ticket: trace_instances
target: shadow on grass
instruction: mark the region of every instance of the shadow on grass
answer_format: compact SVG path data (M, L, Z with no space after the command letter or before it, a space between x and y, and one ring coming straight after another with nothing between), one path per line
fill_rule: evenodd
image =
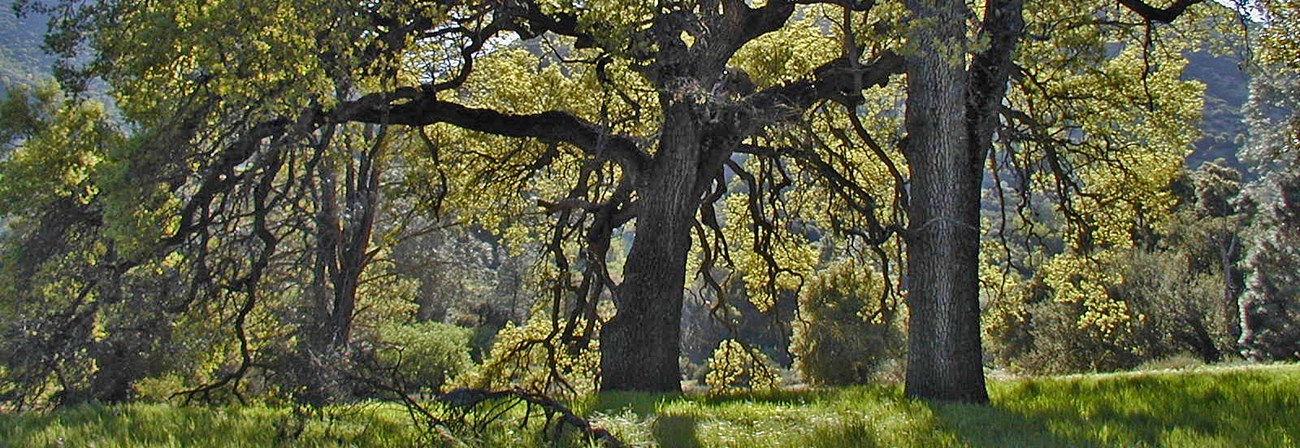
M1158 374L1093 375L990 382L991 406L931 404L904 398L900 388L889 386L865 386L718 397L694 395L604 394L593 408L617 417L645 443L666 447L738 446L743 447L920 447L943 446L999 447L1222 446L1300 446L1300 387L1300 368L1270 371L1259 370Z
M699 448L703 447L697 433L698 422L695 416L687 415L666 415L657 417L652 425L651 430L654 439L659 446L664 447Z
M659 408L661 404L670 401L687 399L684 394L655 394L612 392L606 392L598 395L591 409L595 411L616 414L620 412L630 412L639 420L650 422L650 435L658 446L665 447L700 448L704 446L698 436L698 418L693 415L662 414Z
M994 405L987 406L948 404L931 404L930 408L936 420L936 429L955 436L958 442L964 446L981 447L1002 447L1006 446L1027 447L1091 447L1097 445L1089 440L1062 436L1052 432L1042 422Z

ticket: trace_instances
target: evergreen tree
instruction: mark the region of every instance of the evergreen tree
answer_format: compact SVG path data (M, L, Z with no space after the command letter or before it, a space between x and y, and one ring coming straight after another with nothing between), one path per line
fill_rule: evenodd
M1255 192L1261 210L1254 226L1254 243L1247 258L1247 289L1239 302L1241 333L1239 340L1243 356L1258 360L1300 360L1300 174L1288 173L1265 181Z

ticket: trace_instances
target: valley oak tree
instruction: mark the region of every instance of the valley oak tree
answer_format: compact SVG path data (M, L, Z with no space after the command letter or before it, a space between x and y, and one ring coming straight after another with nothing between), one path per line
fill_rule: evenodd
M588 338L599 337L602 390L678 391L681 311L694 232L705 236L721 227L715 208L727 193L745 193L754 212L765 207L764 194L789 188L798 180L778 163L752 174L741 162L750 158L799 165L800 175L824 185L833 207L849 216L831 226L875 246L900 238L906 251L909 317L908 396L947 401L986 402L979 329L980 186L1006 110L1008 84L1015 79L1017 47L1025 37L1025 0L989 0L976 12L961 0L802 0L594 1L514 0L454 1L234 0L164 4L134 0L59 0L38 7L57 14L48 45L69 57L59 73L72 85L97 76L108 82L127 119L146 129L170 129L155 181L182 202L163 243L193 242L210 232L219 191L279 171L267 168L287 141L315 142L337 125L352 123L412 128L405 136L425 142L432 158L457 159L463 185L482 189L479 207L492 208L491 192L519 186L551 219L548 253L554 256L554 334L578 347ZM863 124L864 94L874 88L903 88L896 75L907 75L901 168ZM823 54L812 63L773 44L767 54L736 55L797 25L819 32ZM1166 7L1124 0L1118 4L1078 2L1084 17L1095 8L1127 8L1145 26L1174 19L1200 0L1181 0ZM843 155L851 150L867 153L888 173L893 208ZM618 230L636 229L618 276L607 267ZM835 135L839 143L793 138L804 130ZM774 224L760 213L752 213L755 236ZM808 116L829 111L841 118L815 127ZM510 76L519 73L548 81L541 87ZM700 276L723 254L710 250ZM612 318L597 305L611 297ZM348 329L339 325L332 340L344 340ZM70 57L87 48L93 51L88 60Z

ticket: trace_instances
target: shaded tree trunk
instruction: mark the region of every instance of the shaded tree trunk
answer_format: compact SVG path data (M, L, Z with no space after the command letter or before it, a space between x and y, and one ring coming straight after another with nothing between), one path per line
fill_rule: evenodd
M935 44L935 50L919 52L907 57L908 89L905 122L908 134L904 149L912 174L908 215L907 248L909 323L909 345L905 392L907 396L944 401L987 402L980 339L978 273L980 182L979 157L967 131L967 74L963 63L966 8L961 0L912 1L907 4L917 17L936 19L921 27L912 38Z
M603 326L601 334L601 390L680 391L680 328L687 257L691 244L690 232L694 216L702 199L697 185L700 174L700 133L688 105L677 104L666 107L664 131L655 162L636 178L636 191L639 198L636 232L624 269L624 281L615 290L616 315Z
M1236 341L1242 334L1241 312L1238 305L1238 300L1245 287L1244 276L1237 265L1241 257L1241 239L1235 230L1227 233L1220 241L1220 265L1224 282L1221 303L1223 311L1222 313L1227 332L1232 341Z
M361 275L370 260L370 241L378 209L380 168L379 160L384 130L376 136L367 128L365 141L374 141L370 148L342 148L347 154L343 168L343 182L339 183L336 172L338 168L331 155L324 156L317 172L318 188L316 223L316 252L313 285L316 294L314 332L314 350L339 350L345 347L350 341Z

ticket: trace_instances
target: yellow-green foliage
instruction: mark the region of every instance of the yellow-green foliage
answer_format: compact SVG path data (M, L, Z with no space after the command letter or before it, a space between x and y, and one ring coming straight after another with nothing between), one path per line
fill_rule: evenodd
M1294 70L1300 70L1300 1L1294 0L1270 0L1261 2L1270 16L1269 26L1264 29L1261 56L1270 63L1283 64Z
M798 18L791 20L785 27L749 42L734 55L731 62L745 71L760 89L785 82L795 81L805 77L817 67L839 56L837 49L839 44L838 35L827 32L820 20L821 16L815 12L821 8L803 8Z
M584 152L566 144L548 144L536 141L493 136L445 125L433 125L420 130L441 152L441 164L428 163L427 148L416 147L414 170L406 175L413 181L434 179L444 175L449 185L449 193L443 206L447 210L470 210L463 216L466 223L499 234L515 255L543 238L545 228L553 224L553 215L539 214L539 201L555 202L566 198L589 158ZM636 111L621 101L611 87L600 83L594 70L584 65L561 66L557 63L540 63L536 54L515 45L496 49L476 59L474 72L460 91L461 101L472 106L523 113L557 110L568 112L595 123L609 124L615 132L637 135L651 135L657 114L652 88L625 63L614 61L606 67L606 75L646 107ZM605 185L594 188L587 199L593 202L605 201L613 191L612 182L623 175L616 164L608 161L597 170ZM570 49L572 58L593 57L589 50ZM566 48L571 42L555 38L547 43ZM575 254L578 248L574 245L565 249ZM637 113L641 119L625 119Z
M548 319L534 316L521 327L509 322L497 335L488 355L480 366L455 379L452 383L457 387L466 387L484 389L505 389L516 388L547 393L560 397L574 398L595 392L597 375L600 366L599 343L594 337L575 353L560 343L557 336L562 329L562 325Z
M741 391L772 391L779 386L779 377L771 359L756 348L746 349L743 344L733 339L722 340L707 361L708 372L704 380L711 394L718 395L734 393Z
M746 203L750 199L742 195L732 195L725 200L726 208L730 213L723 233L730 244L740 246L731 254L737 271L741 273L741 279L747 287L748 299L761 311L766 311L775 305L777 299L772 293L799 291L807 277L812 274L817 260L817 250L805 237L782 227L758 233L751 223L755 217ZM768 259L759 251L753 249L763 247L772 258ZM765 204L772 207L782 207L783 204Z
M1127 331L1136 316L1129 313L1127 304L1121 301L1112 300L1107 291L1108 286L1120 284L1124 280L1119 272L1105 268L1113 264L1114 252L1106 252L1092 257L1082 256L1070 253L1058 255L1042 267L1044 283L1053 290L1056 301L1078 303L1083 305L1084 313L1078 317L1080 328L1096 328L1106 337L1114 338Z
M881 275L867 264L849 259L834 263L818 273L800 293L798 318L794 323L790 352L796 359L796 366L808 382L819 385L861 384L870 381L882 362L903 356L904 336L898 321L900 308L894 296L886 297Z
M448 380L457 376L472 366L469 350L469 346L472 330L438 322L423 322L421 323L399 324L391 323L381 327L376 355L385 368L394 368L398 377L414 389L436 391Z
M367 20L348 3L335 0L277 1L223 0L180 5L122 1L114 26L101 28L92 41L105 59L116 65L108 79L125 114L133 119L151 122L171 120L176 107L189 101L187 95L220 95L220 107L251 110L259 118L334 98L336 86L329 71L363 65L360 54L365 41L355 34ZM429 12L406 11L413 16ZM377 65L396 61L373 61Z
M101 189L96 183L97 169L110 149L122 143L122 135L110 124L103 105L95 102L66 100L61 94L58 85L50 83L31 90L24 87L13 88L0 106L0 137L13 138L0 143L7 153L0 166L0 213L10 216L32 212L63 198L81 205L88 204Z
M1044 285L1051 291L1054 300L1080 306L1077 326L1107 338L1116 339L1140 322L1141 316L1131 312L1124 302L1108 295L1108 288L1124 281L1122 273L1105 267L1115 265L1114 258L1133 246L1133 229L1152 225L1167 216L1175 201L1169 190L1198 132L1192 126L1200 119L1202 84L1179 80L1185 62L1177 52L1187 44L1173 35L1163 42L1168 48L1150 52L1135 43L1108 50L1110 35L1101 28L1083 25L1068 28L1050 42L1027 40L1019 53L1029 74L1008 96L1014 105L1038 116L1037 139L1017 144L1021 167L1046 162L1069 173L1065 174L1044 170L1030 171L1035 188L1062 204L1066 211L1056 216L1067 221L1056 228L1064 241L1065 251L1042 262L1040 274ZM1049 4L1026 13L1032 26L1046 26L1058 17L1052 15L1061 5Z

